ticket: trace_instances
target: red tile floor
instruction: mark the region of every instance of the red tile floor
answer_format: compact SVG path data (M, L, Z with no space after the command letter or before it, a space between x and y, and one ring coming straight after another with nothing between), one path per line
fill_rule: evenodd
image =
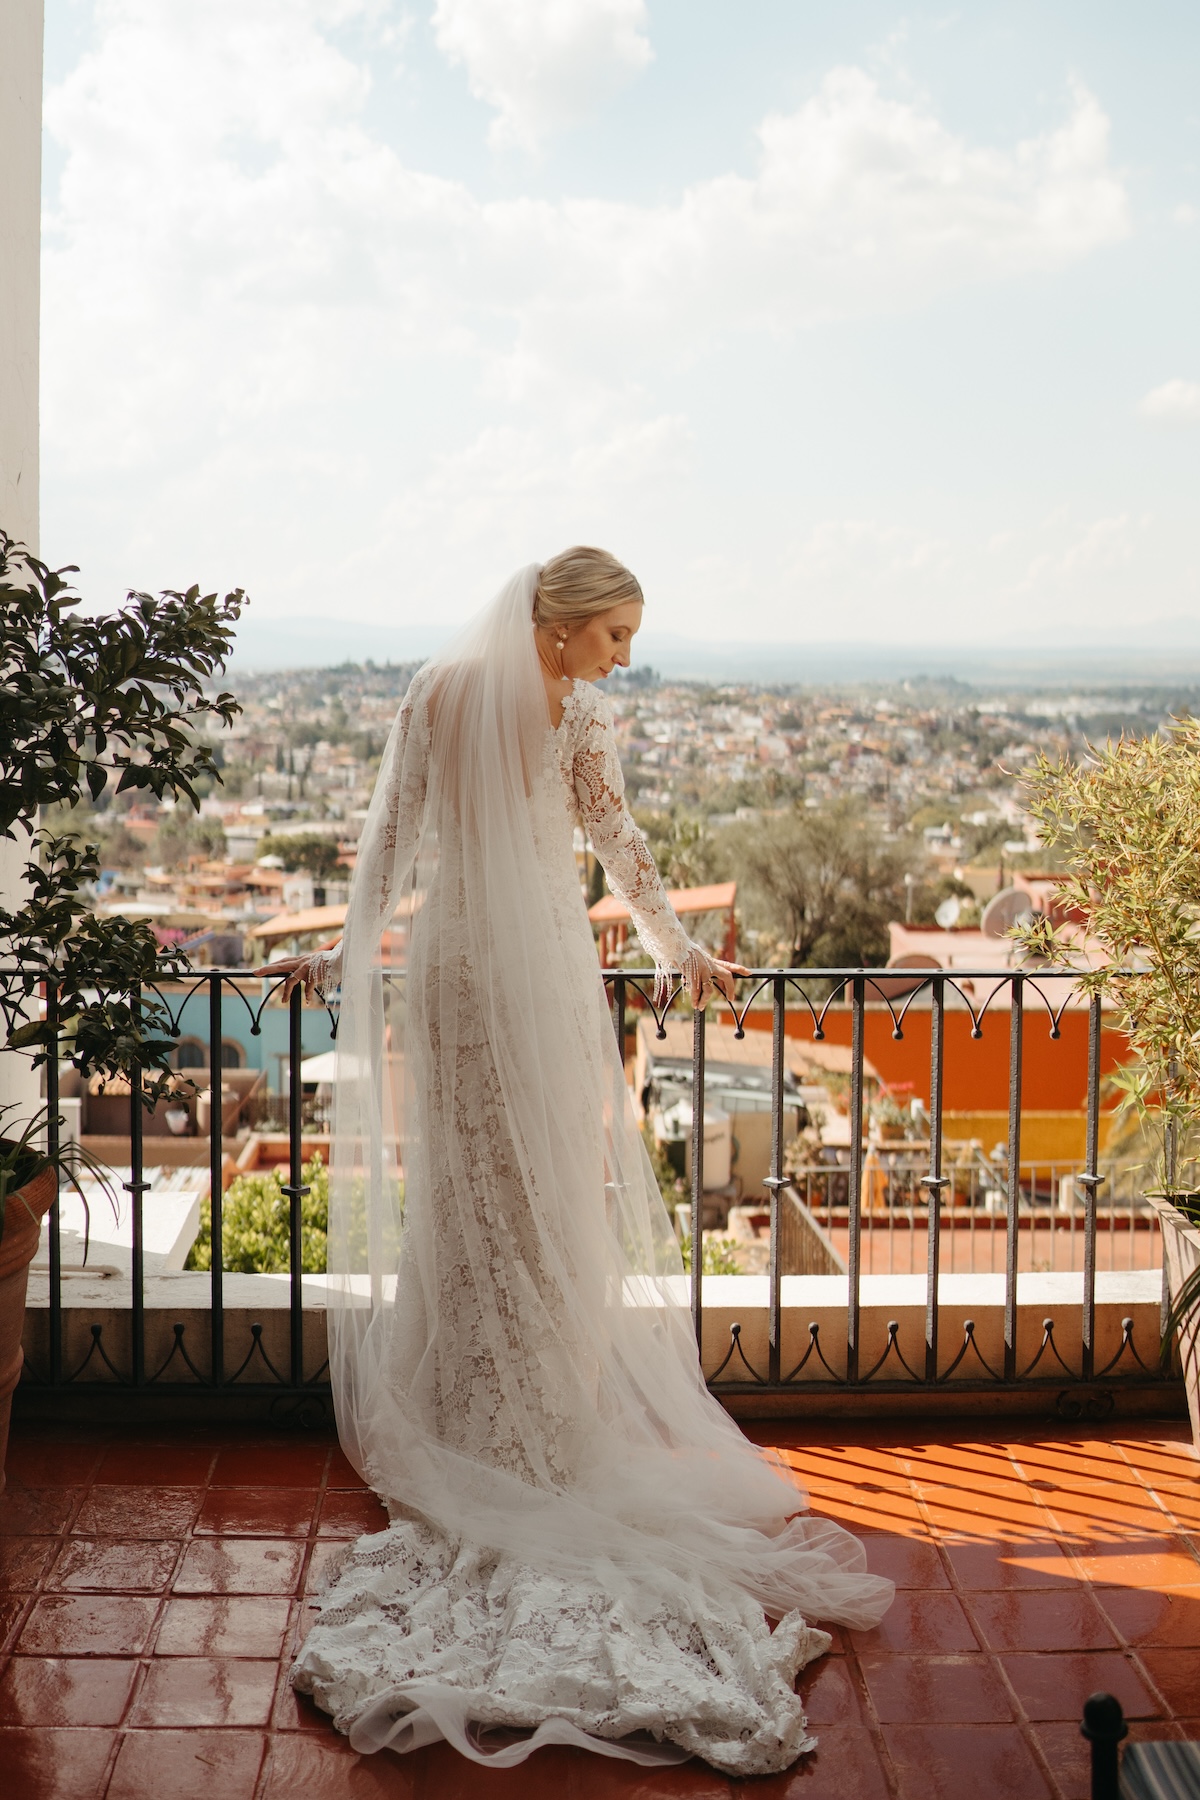
M786 1775L735 1784L697 1763L659 1773L569 1750L546 1749L515 1771L484 1771L439 1745L408 1757L359 1758L286 1682L287 1661L309 1618L305 1599L339 1542L384 1521L330 1436L284 1438L239 1430L106 1430L18 1425L10 1451L8 1491L0 1501L0 1792L6 1800L404 1800L537 1800L657 1800L657 1796L829 1800L1075 1799L1089 1793L1079 1715L1084 1698L1098 1687L1118 1694L1136 1736L1200 1736L1200 1467L1177 1423L1115 1427L1111 1439L997 1424L994 1438L971 1428L755 1427L756 1441L777 1445L810 1489L813 1507L863 1535L871 1565L897 1580L897 1601L877 1631L837 1633L833 1652L801 1679L819 1749Z

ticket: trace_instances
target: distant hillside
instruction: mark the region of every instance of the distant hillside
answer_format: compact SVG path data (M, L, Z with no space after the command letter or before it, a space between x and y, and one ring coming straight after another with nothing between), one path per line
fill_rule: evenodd
M1191 618L1154 622L1140 631L1136 649L1117 633L1097 634L1084 644L965 646L911 642L889 644L718 642L647 631L638 636L636 660L674 678L806 682L905 679L921 675L954 676L965 681L1074 685L1081 680L1168 681L1200 676L1200 621ZM241 625L232 668L236 671L330 667L346 661L409 662L425 658L447 640L448 629L431 624L395 627L363 621L315 617L276 620L249 613Z

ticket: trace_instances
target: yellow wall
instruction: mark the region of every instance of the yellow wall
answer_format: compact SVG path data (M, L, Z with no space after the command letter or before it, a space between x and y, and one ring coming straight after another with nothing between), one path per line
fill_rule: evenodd
M1024 1162L1084 1162L1086 1147L1086 1115L1081 1110L1063 1111L1024 1110L1021 1123L1021 1155ZM1008 1144L1008 1115L999 1111L947 1111L944 1115L944 1140L948 1143L979 1139L985 1153L990 1153L997 1144ZM1102 1112L1099 1123L1099 1151L1104 1152L1112 1122L1111 1115Z

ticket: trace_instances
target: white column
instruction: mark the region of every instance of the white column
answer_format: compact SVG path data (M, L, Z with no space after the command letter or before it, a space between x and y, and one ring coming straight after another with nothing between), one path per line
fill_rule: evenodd
M43 0L0 0L0 524L37 553L39 526L39 342ZM25 1057L0 1053L0 1102L35 1110L40 1086ZM20 892L18 872L26 858L25 847L0 838L0 894L8 906Z

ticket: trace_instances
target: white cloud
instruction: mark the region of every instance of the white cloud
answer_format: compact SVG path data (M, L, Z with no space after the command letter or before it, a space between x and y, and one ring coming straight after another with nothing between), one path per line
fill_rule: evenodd
M47 101L47 125L66 157L45 226L43 378L47 522L107 580L174 583L214 553L273 610L329 611L347 567L358 578L347 611L384 608L404 567L406 606L476 583L562 539L624 527L649 565L665 555L667 505L692 523L683 495L695 433L670 374L731 352L744 332L790 334L824 320L914 307L960 286L1059 268L1129 230L1124 182L1109 162L1107 118L1093 96L1076 89L1062 125L1006 149L978 148L944 126L923 102L893 100L862 70L835 69L796 111L764 120L756 170L697 182L660 205L584 198L483 200L462 183L409 168L368 125L369 72L333 41L333 28L354 22L384 42L392 28L382 0L209 0L203 8L162 6L159 0L100 0L93 46ZM915 593L940 554L931 535L871 538L810 548L852 571L830 582L849 594L854 568L906 566ZM607 21L610 74L640 31L641 8L564 3L563 17ZM509 0L493 10L528 21L539 9ZM483 12L444 0L442 12L463 24Z
M497 111L489 134L493 144L534 148L543 138L591 114L652 61L644 0L438 0L432 20L437 45L451 63L465 67L471 93Z
M1175 378L1164 383L1146 393L1138 409L1143 416L1155 422L1171 425L1185 425L1200 424L1200 383Z

